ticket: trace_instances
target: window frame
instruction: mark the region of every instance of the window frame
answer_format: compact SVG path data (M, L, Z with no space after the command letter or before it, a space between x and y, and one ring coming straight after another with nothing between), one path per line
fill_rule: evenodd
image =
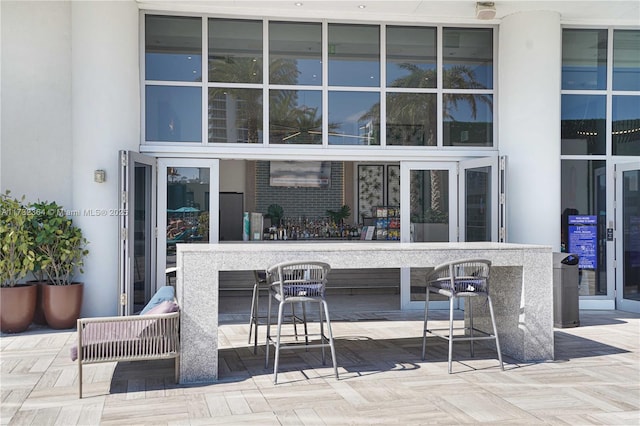
M407 158L417 154L428 155L441 151L459 154L463 150L471 156L486 155L487 151L497 151L499 146L497 134L497 113L498 109L496 68L498 63L497 49L498 29L496 25L473 25L415 24L346 22L308 19L302 20L289 20L281 18L260 18L248 16L240 18L251 21L261 20L263 31L263 83L217 83L208 81L208 31L209 19L228 19L215 14L189 14L141 10L140 26L141 36L140 42L141 50L141 91L143 95L147 85L175 85L175 82L163 81L150 81L145 79L145 16L150 15L185 16L200 17L202 21L202 75L206 77L202 82L186 84L202 88L202 142L186 142L146 140L146 108L144 96L141 96L141 147L150 152L176 152L187 151L195 154L199 153L236 151L244 146L249 146L265 152L266 156L279 155L275 152L291 150L302 153L301 157L309 157L304 151L313 150L309 155L317 155L316 149L321 149L329 156L337 156L339 151L347 150L361 152L366 149L372 158L384 158L388 150L398 151L397 157ZM446 146L443 142L442 98L444 93L456 93L459 89L442 89L442 52L443 28L490 28L493 35L493 74L493 87L489 89L468 89L464 93L481 95L488 94L493 97L492 117L493 137L488 146ZM322 27L322 82L321 86L291 85L274 85L269 82L269 22L287 22L320 23ZM380 84L376 86L328 86L328 27L330 23L373 26L378 27L380 36ZM435 28L436 32L438 84L436 88L412 89L392 88L386 86L386 26L401 27L418 27ZM322 145L297 145L293 148L280 144L269 144L269 93L271 89L294 90L322 90L323 112ZM262 143L209 142L209 107L208 92L211 87L219 87L225 85L238 88L262 89L263 93L263 104ZM380 144L374 146L329 144L328 101L328 92L333 91L369 91L378 92L380 96L380 129L379 134ZM435 93L437 97L437 138L435 146L408 145L410 146L386 145L386 94L403 91L414 93Z

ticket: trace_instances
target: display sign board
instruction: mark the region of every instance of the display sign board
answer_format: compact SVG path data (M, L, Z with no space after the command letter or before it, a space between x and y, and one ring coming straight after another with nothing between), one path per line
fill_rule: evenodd
M331 162L325 161L270 161L270 186L325 188L330 188Z
M569 243L568 252L573 253L579 256L579 269L588 269L593 270L597 269L597 216L583 215L569 215L568 222Z

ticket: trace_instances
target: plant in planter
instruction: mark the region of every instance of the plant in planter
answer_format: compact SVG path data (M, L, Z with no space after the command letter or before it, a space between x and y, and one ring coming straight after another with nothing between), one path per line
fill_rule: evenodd
M345 219L347 219L351 214L351 208L347 205L343 205L340 209L336 211L332 210L328 210L326 211L329 216L332 223L338 225L342 225Z
M35 228L34 244L40 266L45 273L47 280L47 285L42 286L42 306L46 322L51 328L64 329L74 327L79 316L82 303L84 283L73 282L77 272L83 273L84 258L88 253L86 246L88 242L83 236L81 229L74 225L71 219L65 216L62 207L54 203L45 203L33 205L41 214Z
M272 204L268 206L266 217L271 218L271 225L277 227L281 224L281 220L284 215L284 210L280 205L276 204Z
M35 313L33 323L41 325L47 325L46 319L44 315L42 296L44 286L50 283L47 271L47 265L51 262L48 254L41 248L41 244L52 241L55 237L55 233L59 222L59 217L63 212L62 208L54 202L43 201L39 201L30 204L30 219L27 224L27 228L31 234L34 246L35 260L35 267L32 273L34 277L33 283L37 285L38 289L38 293Z
M18 282L34 269L35 255L32 249L31 238L26 225L28 221L28 212L22 203L24 196L20 200L10 197L10 190L0 196L0 303L0 329L4 332L20 332L26 330L32 322L36 305L37 287L34 285L18 284Z

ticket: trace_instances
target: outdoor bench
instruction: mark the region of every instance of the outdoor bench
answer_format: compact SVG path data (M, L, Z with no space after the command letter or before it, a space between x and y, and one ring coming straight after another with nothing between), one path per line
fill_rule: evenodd
M83 365L88 364L107 362L171 359L175 358L175 381L179 382L179 356L180 352L179 331L180 311L175 299L175 291L173 287L165 286L158 291L139 315L89 318L82 318L77 320L77 344L71 348L71 359L78 362L79 374L78 378L79 392L79 398L82 398L82 379Z

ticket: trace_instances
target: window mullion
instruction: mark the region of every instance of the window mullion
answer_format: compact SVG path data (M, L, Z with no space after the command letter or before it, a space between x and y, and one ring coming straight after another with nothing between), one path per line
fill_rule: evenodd
M380 146L383 147L387 146L386 139L386 120L387 116L386 111L386 58L386 25L380 25L380 48L379 52L380 58L379 57L380 70L380 85L379 89L380 103L380 115L379 119L380 125Z
M269 146L270 126L269 116L270 112L269 89L270 85L269 76L269 64L270 60L269 51L269 21L265 19L263 21L263 82L262 80L263 93L263 146Z
M606 69L607 76L605 109L606 113L605 128L605 141L606 147L605 151L607 158L611 158L613 151L612 121L613 117L613 105L612 107L613 99L612 93L613 81L613 29L609 27L607 39L607 62Z
M329 129L328 88L328 71L329 69L328 64L329 60L328 51L328 23L326 20L322 22L322 97L322 114L323 118L322 123L322 147L328 147L329 143L329 134L328 136Z
M202 65L202 80L201 84L202 90L202 121L203 125L202 134L202 144L206 146L209 141L208 133L209 125L209 110L208 87L208 19L205 15L202 19Z
M437 118L436 122L437 130L437 142L436 147L440 149L443 147L443 139L444 141L443 132L443 120L444 116L443 111L443 28L440 24L437 28L436 47L437 55L436 64L437 76Z

